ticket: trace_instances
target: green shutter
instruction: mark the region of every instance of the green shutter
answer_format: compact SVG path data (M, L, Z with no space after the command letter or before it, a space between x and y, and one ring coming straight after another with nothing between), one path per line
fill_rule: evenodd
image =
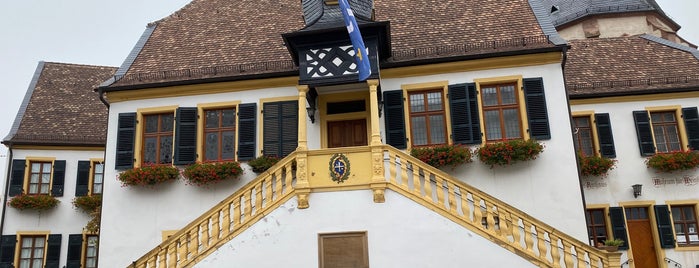
M263 104L263 154L268 155L283 157L294 151L298 145L298 101L284 101L282 102L268 102Z
M545 94L544 93L543 78L528 78L523 79L524 91L528 121L529 125L529 132L532 139L541 140L551 139Z
M23 159L16 159L12 161L11 174L11 178L9 188L9 196L12 197L17 195L22 194L24 181L26 161Z
M46 262L44 268L58 268L60 259L61 244L62 234L51 234L48 236L47 247L46 258Z
M68 242L67 259L66 268L80 268L81 266L82 254L82 250L83 234L70 234L69 237Z
M196 151L197 147L196 145L197 137L197 108L185 107L177 108L175 121L176 121L175 133L174 164L177 165L184 165L194 163L197 157Z
M91 165L90 161L78 161L78 167L77 172L76 185L75 196L87 196L89 189L89 183L90 169Z
M404 118L404 104L402 90L395 90L391 91L387 91L383 93L384 109L384 115L386 134L386 143L399 149L403 149L407 148L406 134Z
M668 205L655 205L654 208L655 212L655 216L659 235L661 248L675 248L675 237L673 232L669 209Z
M281 131L281 151L280 157L284 157L295 151L298 146L298 101L287 101L280 104L281 113L281 118L282 118L280 127Z
M257 126L256 121L256 115L257 111L256 107L256 103L248 103L238 105L238 123L239 121L238 130L238 142L239 146L238 151L238 160L250 160L255 158L256 142L256 130Z
M600 148L600 152L602 156L610 158L615 158L616 156L614 143L609 114L607 113L602 113L598 114L595 114L595 122L597 129L599 144Z
M17 241L17 235L2 235L0 239L0 268L8 268L13 267L15 253L15 249Z
M481 144L481 137L479 112L478 108L476 87L474 83L468 83L466 84L461 84L449 85L449 97L451 113L452 135L452 139L455 144Z
M623 246L619 246L619 249L629 249L628 244L629 246L626 230L626 226L624 214L624 211L622 207L609 207L609 214L612 230L613 238L622 240L625 242Z
M649 117L647 111L643 110L644 111L633 111L633 116L635 124L639 147L640 152L642 156L649 156L655 154L655 146L653 140L652 132Z
M53 178L51 190L51 195L58 197L63 196L64 188L65 177L66 167L66 160L56 160L53 164Z
M699 150L699 113L697 107L691 107L689 108L683 108L682 110L688 141L689 148L693 150Z
M135 131L137 122L136 117L136 113L120 113L118 120L117 141L116 146L115 169L129 169L133 167L134 161L134 151Z

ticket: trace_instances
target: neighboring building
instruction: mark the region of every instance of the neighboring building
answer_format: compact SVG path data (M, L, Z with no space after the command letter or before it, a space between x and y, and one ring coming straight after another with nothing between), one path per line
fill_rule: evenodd
M32 79L11 130L2 142L8 149L8 171L4 189L3 213L0 228L2 239L0 247L0 267L96 267L97 234L83 231L89 219L88 215L75 209L71 201L77 196L102 194L104 163L104 145L106 141L107 109L99 100L99 95L92 90L106 79L114 75L116 68L112 67L82 65L46 62L40 62ZM27 208L22 210L9 206L10 200L23 197L34 198L48 197L60 201L56 207L43 211Z

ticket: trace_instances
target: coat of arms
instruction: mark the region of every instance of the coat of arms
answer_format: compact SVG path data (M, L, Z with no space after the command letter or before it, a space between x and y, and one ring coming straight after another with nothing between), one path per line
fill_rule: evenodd
M350 172L350 163L347 157L343 154L336 154L331 157L329 164L329 169L332 180L338 183L341 183L348 179Z

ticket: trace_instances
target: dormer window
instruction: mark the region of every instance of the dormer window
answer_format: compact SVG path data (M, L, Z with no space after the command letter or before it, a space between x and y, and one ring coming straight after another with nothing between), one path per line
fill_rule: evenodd
M559 7L554 5L552 6L551 7L550 13L553 14L559 11Z

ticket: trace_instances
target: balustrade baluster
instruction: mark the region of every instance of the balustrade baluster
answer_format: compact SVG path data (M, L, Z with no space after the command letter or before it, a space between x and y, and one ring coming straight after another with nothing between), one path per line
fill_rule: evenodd
M525 247L527 251L528 252L534 256L535 256L534 248L533 243L534 243L533 238L532 228L532 224L525 220L523 220L524 229L524 233Z
M242 223L241 218L242 218L241 209L241 197L238 197L234 199L233 208L234 206L233 216L232 214L233 220L233 226L232 230L234 231L240 227Z
M189 251L190 255L188 256L188 260L191 259L195 258L199 251L198 252L199 242L199 232L198 227L195 227L189 232L190 236L189 247Z
M158 258L158 267L161 268L166 268L166 263L167 257L166 259L167 253L166 249L161 248L159 251Z
M559 237L555 235L550 233L549 236L550 241L551 245L551 249L552 263L554 268L559 268L561 267L560 262L561 252L558 244L560 239L559 238ZM565 252L562 253L565 254Z
M542 261L546 260L546 253L545 232L544 230L537 226L536 229L537 235L537 239L538 243L537 244L539 253L539 257Z
M275 184L274 187L275 188L274 193L277 199L278 198L283 194L282 189L283 183L283 179L276 176L270 176L270 179L275 182L273 183Z
M585 252L580 246L576 246L575 249L577 257L578 262L578 266L576 267L583 268L587 267L587 262L585 258L586 256Z
M447 181L445 181L446 185L446 192L448 196L448 202L449 210L452 215L458 215L457 207L455 199L456 192L452 184L451 184Z
M522 238L523 227L520 224L521 217L517 216L512 218L512 226L513 244L514 246L515 244L518 249L523 249L521 238Z
M212 220L210 232L211 232L210 241L211 244L215 244L219 239L220 231L220 219L221 211L219 210L217 211L216 211L212 217ZM225 204L224 207L226 207Z
M498 231L496 227L496 223L495 218L496 214L493 209L492 205L488 202L484 202L486 215L486 220L488 228L487 232L493 235L497 235Z
M439 207L446 210L445 200L444 195L444 180L439 176L435 174L434 176L435 178L435 188L437 200L437 203Z
M426 170L422 170L422 179L424 187L424 194L423 198L431 203L434 203L433 195L433 190L431 182L431 174Z
M423 189L426 189L426 183L424 186L421 182L420 170L419 166L415 165L411 163L412 173L413 188L413 192L417 194L418 196L422 196ZM406 177L407 179L407 175L406 173Z
M273 201L272 186L272 177L268 177L263 181L265 188L264 186L265 197L266 195L264 202L264 207L269 207L269 203L270 205Z
M477 228L488 231L487 230L487 226L483 225L483 211L481 205L481 198L475 195L472 195L473 200L473 204L474 222L475 223Z
M254 214L256 215L260 213L260 211L262 208L262 185L258 183L259 184L256 184L254 188L255 198Z
M254 187L253 189L250 189L246 190L243 196L243 199L241 203L244 205L243 219L241 222L247 223L250 220L252 208L251 191L252 190L254 191Z
M178 250L177 254L179 255L178 259L180 262L184 262L188 257L188 234L186 233L182 235L177 239L179 243L178 244Z
M459 188L460 192L461 207L463 215L463 219L469 223L473 223L473 221L471 217L471 212L470 203L468 199L468 192L463 188Z
M227 236L230 232L231 217L230 212L231 203L226 203L223 208L223 217L221 225L221 232L220 237L223 238Z
M168 258L167 267L170 268L175 268L177 265L177 258L178 260L177 253L177 248L178 240L173 240L173 242L168 245Z
M564 261L566 268L571 267L571 268L574 267L573 264L572 251L571 247L571 243L565 240L562 240L563 250Z
M389 150L388 153L388 160L389 174L388 172L389 177L388 178L389 182L395 182L396 180L397 172L396 174L397 159L395 154L391 154Z
M206 218L200 225L201 235L200 233L200 238L201 250L199 251L204 251L209 245L209 226L210 218Z
M152 254L154 255L149 256L148 260L146 264L148 268L155 268L156 266L156 262L157 254Z

